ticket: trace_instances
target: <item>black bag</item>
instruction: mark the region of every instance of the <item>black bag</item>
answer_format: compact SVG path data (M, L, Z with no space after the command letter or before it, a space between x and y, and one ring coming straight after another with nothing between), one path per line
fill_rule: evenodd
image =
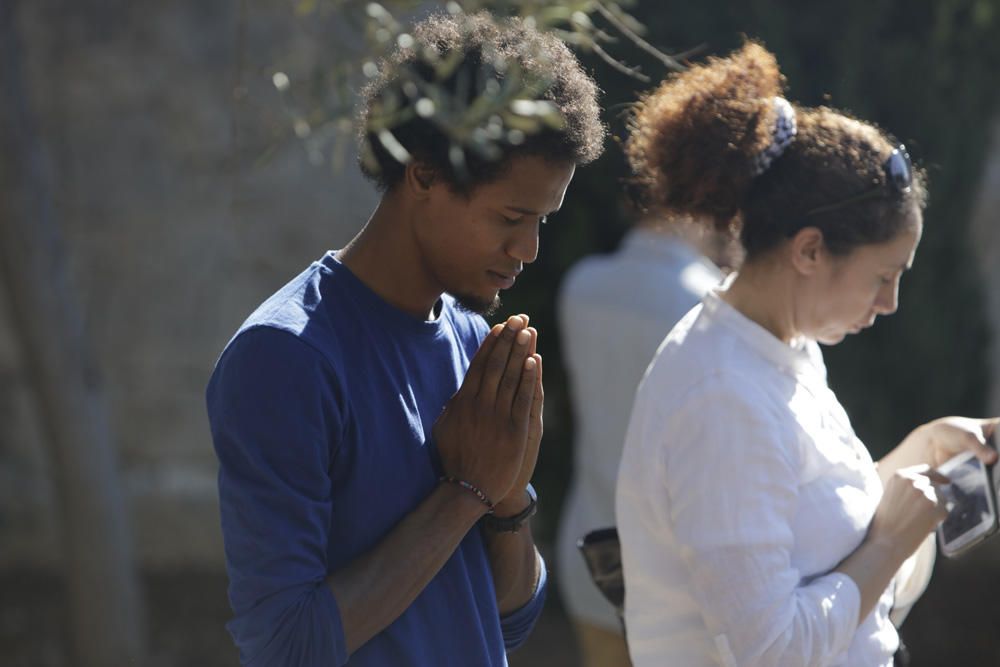
M578 540L577 545L585 560L592 580L603 595L614 608L620 619L623 617L625 592L618 532L616 526L591 531Z

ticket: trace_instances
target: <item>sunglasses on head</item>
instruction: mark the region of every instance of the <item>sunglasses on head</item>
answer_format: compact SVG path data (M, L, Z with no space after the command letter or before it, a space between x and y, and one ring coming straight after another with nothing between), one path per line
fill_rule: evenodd
M912 183L912 165L910 157L903 144L899 144L892 152L883 165L887 186L892 196L897 197L910 192ZM878 185L873 188L844 200L812 209L803 214L804 218L829 212L882 196L884 192L882 185Z

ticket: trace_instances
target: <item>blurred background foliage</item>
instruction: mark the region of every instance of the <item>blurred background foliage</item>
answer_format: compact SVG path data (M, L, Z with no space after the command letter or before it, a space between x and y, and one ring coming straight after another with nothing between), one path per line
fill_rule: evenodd
M523 78L523 72L508 70L509 64L502 57L485 54L487 65L503 73L501 86L488 87L470 100L464 97L471 82L459 82L456 94L446 82L452 76L457 59L442 59L430 48L416 57L428 72L419 72L417 67L403 68L397 75L398 83L373 105L365 129L402 163L410 157L391 132L415 113L427 119L450 140L456 172L460 173L464 155L472 153L488 160L499 155L499 146L521 143L525 134L560 125L560 119L551 104L535 101L535 92L551 83ZM408 49L415 46L407 16L424 13L428 4L402 0L381 3L352 0L298 0L294 13L301 19L322 24L332 18L365 36L365 48L332 63L324 62L289 76L279 62L273 67L272 82L282 96L291 132L303 141L312 162L321 163L329 159L340 168L344 162L344 152L351 149L339 140L351 130L357 91L368 80L377 79L382 63L397 47ZM535 0L452 0L443 4L443 10L459 18L485 9L496 16L518 16L540 30L552 34L581 53L587 53L619 75L646 84L652 80L637 67L630 66L614 54L622 40L658 60L662 67L675 70L684 68L677 60L653 47L641 37L645 27L622 8L635 3L594 0L569 0L554 3ZM367 145L361 147L360 157L373 171L378 167Z

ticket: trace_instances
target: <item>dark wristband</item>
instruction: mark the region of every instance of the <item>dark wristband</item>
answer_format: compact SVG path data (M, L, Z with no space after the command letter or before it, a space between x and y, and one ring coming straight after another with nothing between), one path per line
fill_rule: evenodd
M486 514L479 520L484 528L497 532L510 532L515 533L519 531L525 522L527 522L537 511L537 495L532 485L529 483L525 489L529 498L529 503L527 507L517 514L510 517L498 517L494 514Z

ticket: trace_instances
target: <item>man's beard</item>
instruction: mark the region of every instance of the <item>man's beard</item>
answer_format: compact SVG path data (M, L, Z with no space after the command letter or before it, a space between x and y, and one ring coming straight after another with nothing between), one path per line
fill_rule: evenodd
M455 298L457 306L463 310L483 316L484 318L488 318L495 314L501 305L501 300L498 293L492 300L487 301L472 295L454 294L451 295Z

